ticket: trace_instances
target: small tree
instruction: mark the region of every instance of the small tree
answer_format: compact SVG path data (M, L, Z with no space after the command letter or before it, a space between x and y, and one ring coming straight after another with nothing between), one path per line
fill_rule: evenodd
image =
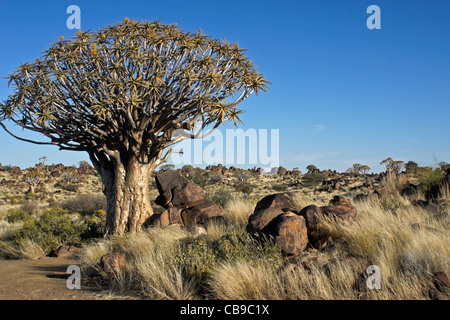
M361 173L364 175L368 174L368 173L371 169L370 167L366 165L362 165L360 168Z
M27 184L29 187L28 193L33 194L35 193L35 187L43 183L42 179L44 175L40 172L36 170L31 169L31 170L27 172L24 176L24 179Z
M148 193L150 174L161 164L166 162L172 150L166 148L191 137L200 138L205 128L216 128L224 122L231 121L236 125L242 112L236 106L252 94L267 90L268 83L256 69L237 44L212 39L201 32L196 33L184 32L175 25L165 25L158 22L139 22L126 19L116 25L106 27L96 32L79 32L69 41L62 37L48 49L43 57L32 62L23 64L8 78L15 90L4 103L0 104L0 125L11 135L21 140L39 144L50 144L58 146L61 150L86 151L103 182L103 191L107 199L107 217L105 234L122 234L127 230L132 233L138 230L144 221L153 213ZM6 119L23 128L43 134L51 141L35 141L18 137L6 128ZM173 135L180 130L186 134Z
M310 174L314 173L318 173L319 171L319 169L314 165L311 164L309 165L305 168L309 171L306 173Z

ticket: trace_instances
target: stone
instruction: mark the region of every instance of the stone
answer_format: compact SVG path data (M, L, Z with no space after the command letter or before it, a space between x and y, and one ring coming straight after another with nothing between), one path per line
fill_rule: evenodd
M270 207L254 212L249 218L248 223L246 228L247 232L252 233L268 233L264 230L269 227L272 220L285 212L280 208L275 206L276 207Z
M330 200L329 204L332 205L351 205L351 201L341 196L335 196L334 198Z
M447 295L450 293L450 289L449 272L443 271L438 271L433 274L433 281L434 285L438 291L439 290L442 293Z
M103 255L100 259L100 264L103 270L107 273L111 275L120 273L123 269L125 265L125 255L122 253L110 253Z
M223 217L223 219L226 219L228 215L228 211L224 208L217 204L213 203L202 203L190 208L182 211L181 216L182 220L185 225L189 225L201 223L207 221L211 219L221 219L217 217Z
M323 214L327 216L331 216L339 219L346 222L352 223L355 221L357 213L357 208L352 205L334 205L332 206L327 206L321 207Z
M445 296L438 290L434 288L431 288L429 291L429 296L431 300L446 300Z
M60 247L49 254L50 257L54 257L58 258L63 257L67 257L72 255L79 249L74 246L62 245Z
M319 220L323 215L322 208L318 207L315 205L309 205L301 210L299 214L305 218L306 224L309 232L310 231L318 231L319 227Z
M176 224L183 224L183 222L181 216L181 211L179 208L175 207L171 207L167 209L169 224L169 225Z
M203 202L204 198L204 192L203 188L193 182L189 181L185 184L180 186L176 186L176 187L172 189L172 205L181 208L186 208L193 207Z
M201 237L207 235L207 231L206 227L200 224L193 224L189 226L188 231L190 236L194 239L200 238Z
M280 215L277 219L275 229L273 234L275 240L284 252L292 255L296 255L302 252L306 247L308 243L307 229L304 217L300 216L293 212L288 212Z
M192 207L203 202L204 198L204 190L199 186L182 175L180 170L175 170L169 171L156 175L155 179L159 194L155 201L159 205L165 207L170 207L174 206L182 209Z
M276 207L281 209L285 209L284 211L292 210L295 211L296 207L294 200L294 194L291 192L284 192L282 193L278 193L266 196L258 202L254 210L255 213L261 210L266 209L270 207Z

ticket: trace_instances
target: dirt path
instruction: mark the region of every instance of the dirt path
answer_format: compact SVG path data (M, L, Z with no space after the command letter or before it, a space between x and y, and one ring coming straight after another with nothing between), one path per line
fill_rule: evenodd
M73 258L52 258L46 257L38 260L0 260L0 300L89 300L98 299L95 289L86 287L82 285L80 290L75 289L71 290L67 288L67 278L71 275L66 273L68 265L77 265L78 261Z

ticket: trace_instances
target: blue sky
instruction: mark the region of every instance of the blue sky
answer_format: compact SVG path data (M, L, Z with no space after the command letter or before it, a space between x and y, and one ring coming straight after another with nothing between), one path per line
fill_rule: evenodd
M342 0L246 1L242 0L212 1L31 1L0 1L0 77L7 76L18 64L40 57L43 50L61 36L70 37L76 30L66 28L67 6L74 4L81 8L81 30L94 30L127 17L139 20L160 20L164 23L176 23L186 31L197 31L200 27L208 35L240 44L267 79L272 82L271 90L258 96L252 96L239 106L246 111L242 118L244 124L243 129L279 129L280 143L279 148L280 164L288 169L299 167L303 172L308 164L314 164L321 169L345 170L356 162L369 165L375 171L381 171L380 161L388 157L403 161L413 160L422 165L430 165L440 161L450 162L449 106L450 102L450 2L444 0L426 1ZM37 163L39 158L46 155L50 163L76 164L89 158L83 153L59 151L57 147L37 146L16 140L0 129L0 163L28 167ZM381 8L381 30L370 30L366 27L367 7L374 4ZM5 79L0 79L0 100L6 99L10 90Z

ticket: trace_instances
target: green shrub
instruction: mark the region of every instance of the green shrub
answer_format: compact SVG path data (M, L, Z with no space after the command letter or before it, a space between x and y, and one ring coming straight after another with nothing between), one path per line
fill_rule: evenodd
M92 215L96 212L100 210L106 210L106 197L102 194L84 194L82 195L78 195L71 198L61 203L60 206L64 209L68 210L73 213L75 212L79 213L83 215Z
M12 223L24 222L32 219L32 217L27 212L23 210L11 209L10 211L9 209L6 218L7 222Z
M271 186L273 190L279 192L283 192L288 190L288 186L287 185L279 184L274 184Z
M216 241L212 242L208 242L205 240L196 240L189 242L181 243L177 249L174 256L174 262L181 267L186 274L186 276L195 277L200 280L204 280L220 263L238 260L247 262L251 265L257 265L262 262L269 263L275 266L281 266L282 260L281 249L276 243L268 239L263 239L264 241L255 240L248 232L236 230Z
M425 167L427 168L422 168L418 175L419 183L419 187L418 185L419 190L423 192L427 199L436 198L439 196L441 186L443 181L444 175L443 171L439 168L435 168Z
M54 207L41 212L36 219L29 219L25 221L21 228L15 231L13 235L14 241L19 244L26 239L31 239L41 246L45 253L49 253L53 250L57 249L62 243L79 243L81 240L81 235L86 231L86 225L75 215L71 215L68 211L58 207Z
M229 202L233 200L233 194L230 190L224 189L219 189L214 192L215 193L207 192L205 194L205 202L218 204L219 205L223 207L226 207Z
M236 192L237 191L242 192L245 196L249 196L253 191L255 187L255 186L249 183L245 182L241 182L235 185Z
M314 187L319 185L326 179L326 175L325 175L321 173L310 173L312 174L307 174L303 176L302 180L303 184L303 186L308 188L310 187Z

